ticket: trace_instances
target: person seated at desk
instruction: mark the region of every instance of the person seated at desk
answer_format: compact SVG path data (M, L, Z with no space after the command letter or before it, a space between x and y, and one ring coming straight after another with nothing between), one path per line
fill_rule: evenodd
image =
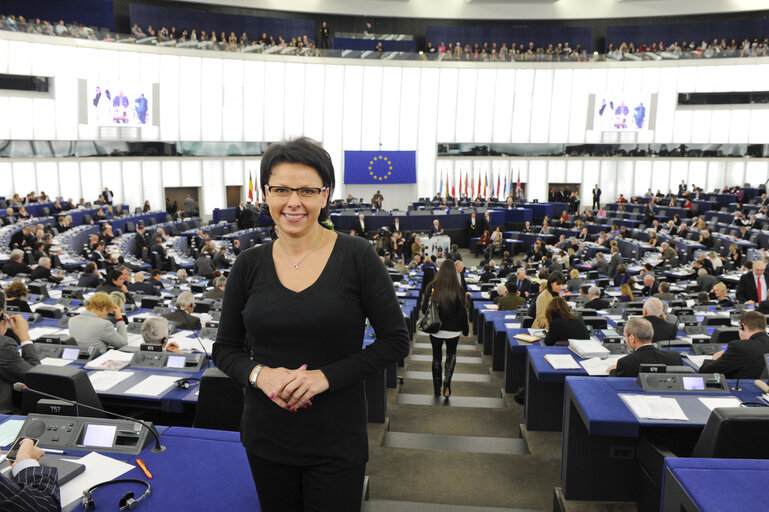
M678 258L676 250L667 243L669 242L663 242L660 247L661 247L662 259L666 264L672 264Z
M56 277L51 274L51 258L44 256L39 258L37 267L30 273L30 279L35 280L43 280L57 284L63 280L63 277Z
M490 234L488 230L484 230L483 234L481 236L478 241L474 252L476 256L480 256L480 254L486 250L491 242L491 238Z
M630 279L630 275L627 271L626 265L624 263L618 265L617 270L613 278L613 282L615 287L620 287L623 285L628 283Z
M662 301L671 301L676 299L676 295L670 292L670 283L667 281L662 281L659 286L659 292L655 293L653 297L658 299Z
M218 269L226 269L230 267L230 263L226 256L226 251L227 251L226 247L220 247L217 253L213 259L213 265Z
M653 274L649 273L645 273L643 280L643 288L641 294L644 297L649 297L655 295L659 290L659 286Z
M169 324L167 318L151 316L146 319L142 324L141 333L144 343L151 344L160 344L163 351L179 354L183 354L177 343L169 340Z
M521 267L517 270L515 276L511 275L506 284L510 292L515 292L523 298L528 298L533 291L534 283L526 278L526 269Z
M519 307L526 304L526 300L517 293L510 293L506 285L504 284L498 284L497 289L498 296L493 301L498 304L498 310L510 311L515 310Z
M498 276L492 271L490 264L483 265L483 271L479 278L479 283L487 283Z
M227 278L223 276L217 276L213 281L213 290L208 291L204 294L204 298L209 299L223 299Z
M652 341L656 342L664 340L672 340L676 339L678 329L676 325L663 319L664 307L662 302L659 298L653 297L646 300L643 307L642 315L651 325L653 329L653 337Z
M560 294L564 286L565 280L563 274L559 271L554 271L548 275L545 288L539 294L536 300L535 310L536 316L531 328L540 328L549 329L549 321L546 315L547 309L551 301Z
M24 381L25 373L31 368L40 364L40 360L36 349L29 335L29 327L27 322L21 315L7 316L1 305L5 300L4 294L0 291L0 414L13 414L17 412L14 406L12 387L14 383Z
M241 253L240 242L238 239L233 239L232 244L231 250L232 252L236 257Z
M95 288L95 292L102 292L108 294L114 291L118 291L128 295L128 289L125 284L125 277L122 270L114 269L109 271L104 282Z
M201 253L201 255L196 259L194 264L193 271L195 274L203 277L210 278L215 269L216 269L212 260L206 255Z
M583 320L571 311L566 301L563 297L558 296L553 298L546 310L546 316L549 324L549 328L544 341L545 345L552 346L557 344L562 345L568 344L568 339L589 339L590 335Z
M574 268L570 270L569 274L570 278L566 283L566 287L569 292L579 292L585 280L579 276L579 270Z
M725 284L721 282L717 282L713 287L711 292L715 297L716 303L723 308L729 308L733 307L733 303L727 295L727 288Z
M98 271L96 263L90 262L85 265L84 272L79 276L77 284L78 287L95 288L99 286L102 282L101 274Z
M601 296L601 291L598 286L592 285L588 290L588 300L583 307L587 309L603 310L608 309L610 305L609 301L600 298Z
M86 311L69 319L69 333L75 339L79 347L84 348L97 349L104 352L109 348L119 349L127 344L127 330L122 308L116 305L112 298L107 293L97 292L89 298L85 305ZM111 312L116 319L116 327L106 318Z
M5 290L6 298L7 296L6 306L15 307L20 313L28 313L32 312L29 305L25 299L28 297L28 290L25 284L20 281L13 281Z
M138 292L147 295L159 296L161 294L156 287L149 283L145 281L145 277L144 272L140 271L135 273L134 278L134 282L126 284L127 290Z
M20 249L14 249L10 255L10 261L2 266L2 272L10 277L14 277L18 274L22 273L26 274L30 274L32 270L31 267L22 261L24 257L24 251Z
M652 341L656 333L648 318L634 317L629 319L624 328L623 336L630 353L618 360L615 368L610 369L610 376L621 377L637 377L639 373L641 364L664 364L670 366L682 366L682 359L680 353L673 351L666 351L660 350L653 346Z
M709 274L706 268L700 268L697 272L698 276L696 282L697 287L696 290L700 292L709 292L718 281L718 279L716 276Z
M742 314L740 322L739 340L731 341L725 351L716 352L711 360L704 361L699 370L700 373L723 373L727 379L759 379L766 366L764 354L769 353L769 337L766 332L767 325L765 315L758 311L749 311Z
M41 467L38 460L46 453L41 448L37 447L31 439L24 439L19 448L16 459L12 466L10 478L0 475L0 510L11 512L57 512L61 510L57 468L51 467Z
M175 304L176 308L174 311L161 315L168 320L176 324L177 328L182 329L201 330L201 319L192 315L195 307L195 302L194 295L188 291L183 291L177 298Z

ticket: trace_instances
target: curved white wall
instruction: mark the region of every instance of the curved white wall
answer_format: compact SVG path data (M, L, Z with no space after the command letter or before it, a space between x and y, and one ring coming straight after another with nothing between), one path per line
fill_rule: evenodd
M478 65L461 63L369 62L346 60L266 57L56 39L0 32L0 72L54 76L53 97L0 93L0 139L98 140L103 134L96 128L79 123L78 95L80 79L125 79L159 83L159 127L142 129L142 140L185 141L271 141L305 135L321 141L332 156L337 173L337 198L346 195L342 181L343 150L413 150L417 151L418 196L433 195L443 175L456 182L472 172L474 179L491 171L493 178L520 170L530 198L544 199L548 182L607 183L606 199L611 199L613 190L640 194L649 187L665 189L683 177L711 188L727 183L762 182L767 178L764 160L684 160L636 159L437 159L437 142L497 143L580 143L601 142L686 144L703 143L769 143L769 110L763 106L717 109L677 109L676 100L678 92L763 90L769 82L769 58L650 63ZM162 186L204 186L204 207L208 210L225 205L225 185L243 184L248 168L258 170L258 158L248 165L230 163L236 160L170 160L110 159L98 162L65 160L41 162L5 161L0 168L0 177L12 171L13 180L0 180L0 193L41 189L49 193L91 199L95 176L133 205L148 199L158 205ZM589 94L607 91L658 95L654 129L644 134L603 134L586 131ZM403 198L389 207L405 205L411 198Z

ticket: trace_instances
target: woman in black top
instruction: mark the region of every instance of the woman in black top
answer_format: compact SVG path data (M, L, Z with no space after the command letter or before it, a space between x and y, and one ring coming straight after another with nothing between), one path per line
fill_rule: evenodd
M28 290L25 284L20 281L13 281L5 290L7 300L6 301L6 306L14 307L18 308L18 311L24 313L31 313L31 308L25 299L28 297Z
M557 296L552 299L545 312L549 323L549 328L544 343L550 346L557 344L562 345L567 345L569 339L589 339L590 335L582 319L571 311L566 301L563 297Z
M442 392L443 396L448 399L451 393L451 381L456 362L456 351L460 335L467 336L469 331L468 317L465 300L465 295L458 279L454 264L449 260L445 260L441 265L435 278L426 288L421 309L423 313L427 311L430 301L434 300L439 309L441 328L438 332L430 335L430 339L433 352L432 371L435 397L441 395L441 367L443 352L443 342L446 341L446 358Z
M334 185L334 170L329 154L309 138L270 145L261 162L261 181L269 210L280 236L277 240L241 252L229 274L217 337L212 354L216 366L245 388L241 435L263 511L359 510L368 451L364 378L405 357L409 348L408 332L390 278L368 241L324 229L318 222L328 218L328 200ZM376 331L376 340L364 348L366 318Z

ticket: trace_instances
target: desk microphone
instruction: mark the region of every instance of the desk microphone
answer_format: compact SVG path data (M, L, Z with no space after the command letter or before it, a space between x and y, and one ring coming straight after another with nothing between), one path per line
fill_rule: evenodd
M732 389L735 391L742 391L742 390L739 385L740 381L740 378L737 378L736 381L735 387Z
M192 331L203 350L206 356L207 368L210 368L211 364L211 359L210 355L202 342L202 341L198 334L197 330L191 328ZM185 321L188 326L192 327L192 324L189 319L191 315L184 310L181 310L185 317Z
M151 449L152 453L159 453L167 450L160 443L159 435L156 429L152 425L140 420L112 412L96 407L50 394L31 388L20 382L15 382L13 386L14 391L21 392L27 391L49 398L62 401L71 405L82 407L100 412L122 419L136 422L144 426L151 432L155 439L155 446Z

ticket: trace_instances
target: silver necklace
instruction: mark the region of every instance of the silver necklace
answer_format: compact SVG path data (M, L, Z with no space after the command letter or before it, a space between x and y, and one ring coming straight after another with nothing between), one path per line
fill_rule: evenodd
M324 229L321 228L320 236L317 242L313 248L299 261L295 263L292 261L280 243L280 239L277 240L276 243L280 249L285 258L293 265L293 270L299 270L300 265L315 251L320 244L322 237Z

